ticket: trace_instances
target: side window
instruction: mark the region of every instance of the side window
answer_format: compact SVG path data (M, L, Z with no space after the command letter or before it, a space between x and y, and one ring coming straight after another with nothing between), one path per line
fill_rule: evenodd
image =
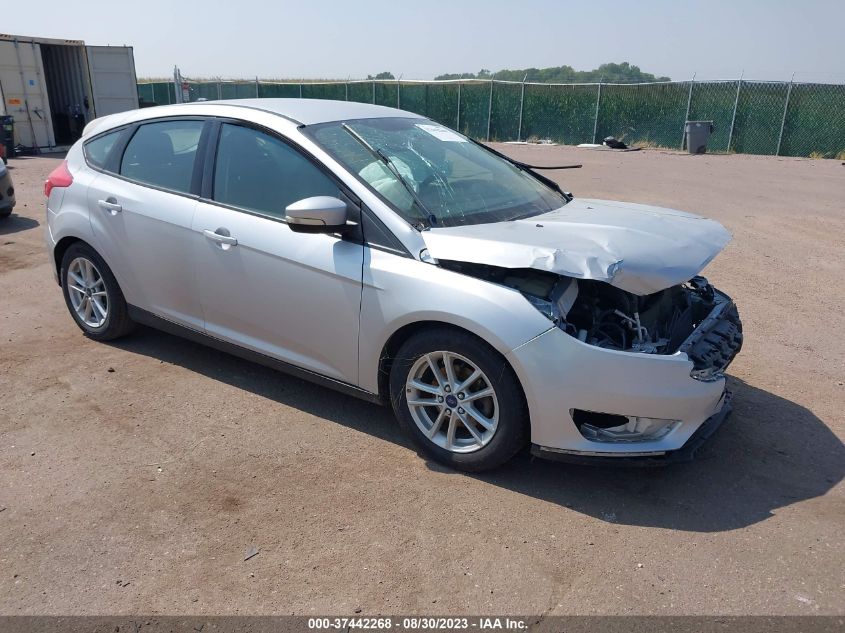
M104 169L109 153L122 133L122 130L104 135L88 142L84 146L84 154L89 164L98 168Z
M214 173L213 193L212 198L216 201L279 218L284 218L286 206L301 199L314 196L339 196L339 190L332 180L305 157L285 142L255 129L225 123L221 130Z
M195 159L202 129L205 124L201 121L177 121L149 123L140 126L126 147L121 163L120 174L133 180L184 193L190 192Z

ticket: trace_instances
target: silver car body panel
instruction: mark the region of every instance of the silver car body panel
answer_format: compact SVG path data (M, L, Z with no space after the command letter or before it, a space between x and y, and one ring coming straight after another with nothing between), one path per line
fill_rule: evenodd
M195 261L190 248L192 239L191 226L197 202L194 198L139 185L106 173L99 173L89 186L88 201L91 225L97 240L98 251L109 265L120 284L128 303L144 308L177 323L201 329L203 322L198 293L195 289ZM113 199L122 209L119 213L106 208L103 204Z
M345 119L417 115L389 108L344 102L269 99L172 105L120 113L92 121L66 158L75 183L67 189L54 188L48 200L48 245L50 254L65 236L85 240L104 256L131 304L164 319L375 394L379 393L382 353L390 337L404 327L424 322L447 324L476 333L509 360L524 388L530 413L532 443L550 448L604 454L657 453L679 447L721 405L724 379L704 383L689 377L692 364L684 353L665 356L603 349L582 343L554 326L517 290L439 267L431 257L512 267L538 268L581 278L599 279L640 294L684 281L700 271L730 238L717 223L678 212L605 201L576 200L558 211L525 221L420 231L407 224L388 204L300 131L300 125ZM286 137L327 168L374 213L407 250L407 255L346 241L335 235L293 233L283 221L246 213L191 196L169 193L88 168L80 147L92 135L139 121L180 116L220 117L246 121ZM592 442L579 432L570 416L573 408L681 421L670 433L653 442L624 443ZM235 246L209 239L207 233L223 228L238 242ZM112 196L124 209L115 215L97 203Z
M725 389L725 378L703 383L690 377L693 364L683 352L665 355L626 352L590 346L554 327L506 355L521 380L531 414L531 440L536 445L579 452L619 455L634 451L641 453L660 453L680 448L706 419L720 410ZM680 421L672 431L658 440L629 443L598 442L587 439L579 432L572 418L573 409L620 415Z
M52 268L56 281L58 281L57 263L53 259L54 247L64 238L73 238L80 239L90 244L99 246L97 239L94 235L89 216L88 199L88 187L100 173L86 167L81 143L77 143L67 152L66 159L68 168L74 176L74 186L67 188L53 188L47 200L47 230L45 234L47 249L53 264Z
M423 235L433 258L493 265L508 268L533 268L576 278L603 281L634 294L645 295L685 282L700 272L729 243L730 235L718 222L683 212L638 204L586 199L576 199L556 211L518 221L432 229Z
M404 326L424 322L452 325L473 332L503 354L539 335L550 327L550 322L528 303L518 291L405 257L401 257L375 249L366 249L365 254L361 315L360 356L361 388L378 391L379 363L381 353L390 336Z
M364 246L331 235L295 233L285 223L213 204L198 202L193 224L192 256L195 266L197 296L200 301L208 334L324 375L358 385L358 326L361 298L361 275ZM205 236L204 231L214 232L223 229L238 241L235 246L215 242Z

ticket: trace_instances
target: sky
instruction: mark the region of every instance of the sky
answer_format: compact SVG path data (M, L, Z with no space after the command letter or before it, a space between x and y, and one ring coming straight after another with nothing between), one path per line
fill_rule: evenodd
M138 78L171 76L175 64L185 77L355 79L387 70L406 79L430 79L441 73L569 65L578 70L590 70L605 62L629 62L648 72L678 80L736 78L782 80L810 81L845 83L845 0L639 0L621 1L599 0L466 0L411 2L388 0L261 1L257 0L143 0L129 3L112 0L41 1L9 0L3 5L1 30L10 34L84 40L87 44L133 45Z

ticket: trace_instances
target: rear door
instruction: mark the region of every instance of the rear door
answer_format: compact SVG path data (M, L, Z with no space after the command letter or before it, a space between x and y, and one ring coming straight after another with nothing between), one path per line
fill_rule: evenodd
M97 247L114 273L129 303L172 321L202 331L203 321L195 283L193 262L190 253L191 228L202 169L196 158L204 136L205 120L185 118L162 120L141 124L116 141L120 145L105 152L96 143L109 141L106 134L85 144L87 162L97 169L98 156L102 156L102 171L88 188L88 202L92 227L98 239Z
M292 231L284 219L285 207L298 200L313 196L343 196L335 180L292 145L267 131L225 122L218 133L216 160L208 166L204 188L205 199L199 200L193 224L197 248L197 281L209 335L348 383L358 384L358 340L363 258L363 244L331 234L306 234Z
M99 117L138 108L137 84L134 63L133 49L129 47L103 46L86 46L93 97L95 115Z

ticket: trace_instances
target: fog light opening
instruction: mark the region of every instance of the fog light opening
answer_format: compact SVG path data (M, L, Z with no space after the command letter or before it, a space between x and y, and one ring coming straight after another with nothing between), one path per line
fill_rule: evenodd
M581 434L588 440L600 442L631 442L652 441L661 439L680 425L680 421L601 413L575 409L570 412Z

